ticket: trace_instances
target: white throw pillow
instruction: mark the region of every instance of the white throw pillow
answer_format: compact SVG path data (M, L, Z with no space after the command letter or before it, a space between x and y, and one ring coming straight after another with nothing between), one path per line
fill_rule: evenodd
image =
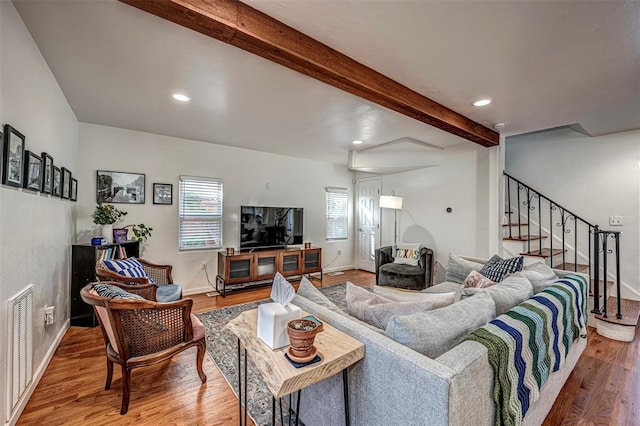
M436 293L424 293L419 291L401 290L391 287L374 285L372 288L374 293L396 302L430 302L434 309L447 306L453 303L456 295L456 291L452 291Z
M399 316L408 315L432 309L431 302L395 302L381 296L368 291L356 285L347 282L346 291L346 298L349 314L362 321L378 328L384 330L392 317Z
M413 244L401 243L397 245L395 256L394 259L394 263L401 264L406 264L414 266L417 266L419 261L420 257L421 244Z

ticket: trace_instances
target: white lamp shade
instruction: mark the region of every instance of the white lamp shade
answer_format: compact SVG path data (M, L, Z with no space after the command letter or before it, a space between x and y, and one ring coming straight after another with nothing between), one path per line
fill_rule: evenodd
M384 196L380 196L379 205L381 208L402 209L402 205L403 199L402 197L392 196L386 196L382 195Z

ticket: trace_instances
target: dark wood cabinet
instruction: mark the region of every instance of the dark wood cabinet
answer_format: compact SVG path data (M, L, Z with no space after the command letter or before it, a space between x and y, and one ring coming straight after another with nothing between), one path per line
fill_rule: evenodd
M230 290L257 285L265 285L270 284L277 271L286 277L311 274L319 272L322 280L321 248L297 249L270 250L248 253L228 254L222 251L218 253L218 273L216 279L216 290L224 296Z
M71 326L96 327L98 323L94 313L93 307L85 303L80 296L80 291L86 284L96 281L95 269L97 263L101 260L108 254L111 259L115 258L130 257L139 257L139 242L135 241L131 241L122 243L106 244L98 246L94 246L90 244L72 244L71 286L70 321Z

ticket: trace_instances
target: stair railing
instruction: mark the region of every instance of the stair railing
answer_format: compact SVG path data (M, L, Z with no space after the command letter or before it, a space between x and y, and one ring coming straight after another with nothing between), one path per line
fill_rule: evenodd
M557 203L543 194L505 172L507 205L506 213L508 218L508 238L526 242L527 252L522 254L543 256L543 236L544 224L547 220L543 215L543 207L548 208L548 228L550 266L556 268L578 272L579 246L587 246L588 270L589 276L593 278L591 285L594 298L594 307L592 312L606 316L607 284L608 265L607 257L615 252L617 294L618 296L617 305L618 311L616 317L621 318L620 285L620 265L619 244L620 232L612 231L605 231ZM560 252L562 256L562 263L554 266L554 237L561 240ZM602 257L604 289L604 307L600 308L600 261ZM569 234L573 234L573 265L567 268L567 248L570 244ZM536 219L537 210L537 235L531 235L532 221ZM536 239L538 243L538 249L531 250L532 239ZM615 250L608 247L607 243L609 239L613 239L615 244ZM513 212L512 197L516 198L517 204L517 211ZM559 235L554 235L554 228L560 228ZM586 237L579 238L579 231L586 233ZM517 227L517 236L514 237L513 227ZM527 228L526 236L522 230L523 226ZM512 220L513 216L517 217L517 223ZM522 221L526 215L526 224Z

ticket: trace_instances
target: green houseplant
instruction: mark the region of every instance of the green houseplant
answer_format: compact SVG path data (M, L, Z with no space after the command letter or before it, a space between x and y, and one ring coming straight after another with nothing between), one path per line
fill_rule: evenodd
M100 225L112 225L118 221L121 217L127 215L127 212L122 211L109 204L98 204L92 216L94 223Z
M146 242L149 237L151 237L151 233L154 229L150 227L146 227L143 223L139 224L135 224L127 225L123 228L131 228L133 235L133 239L138 241L142 243Z

